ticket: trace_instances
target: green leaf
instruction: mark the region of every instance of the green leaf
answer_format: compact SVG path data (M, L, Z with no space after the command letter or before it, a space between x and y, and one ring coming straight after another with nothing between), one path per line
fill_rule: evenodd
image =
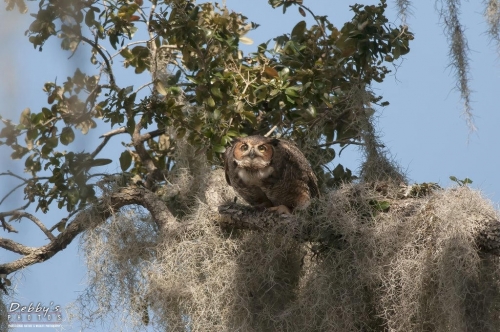
M219 86L218 86L215 85L211 87L211 91L213 95L219 98L223 98L223 96Z
M224 153L226 149L223 145L213 145L212 149L213 149L214 152L220 153Z
M94 11L92 10L88 10L85 16L85 23L88 27L92 27L94 24L95 20Z
M233 130L228 130L226 134L227 136L234 137L239 136L239 133L237 131Z
M472 184L473 182L471 179L467 178L466 177L463 181L464 184Z
M62 144L67 146L68 145L74 141L75 137L75 135L73 129L70 127L64 127L62 131L60 137L60 141Z
M213 107L215 106L215 102L213 98L211 97L209 97L206 101L206 102L208 106Z
M304 35L306 28L306 22L304 21L299 21L292 30L291 35L292 38L295 39L302 39L302 38Z
M119 158L120 166L123 172L125 172L131 165L132 161L132 157L129 151L125 150L127 151L123 151Z
M290 87L285 90L285 94L292 97L297 97L299 96L299 92L298 94L297 89L293 87Z
M60 222L59 224L58 222L57 229L59 232L63 232L66 228L66 222Z
M218 109L215 109L213 115L214 119L219 119L220 117L221 112L220 109L216 108Z

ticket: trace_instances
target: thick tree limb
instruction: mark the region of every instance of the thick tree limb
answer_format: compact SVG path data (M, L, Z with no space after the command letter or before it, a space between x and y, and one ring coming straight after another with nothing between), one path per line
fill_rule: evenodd
M275 229L279 232L290 234L299 241L318 241L318 235L312 234L311 230L306 227L304 227L300 217L295 215L280 215L274 212L268 210L260 211L248 206L235 203L226 204L219 207L219 214L223 217L218 220L219 225L223 228L229 230L237 229L263 231L270 229ZM332 240L338 239L337 235Z
M23 255L28 255L32 253L37 249L33 247L31 247L25 246L9 239L4 238L0 238L0 247L13 252Z
M331 245L337 246L341 246L340 240L343 237L334 230L322 229L323 236L312 230L301 226L301 221L299 217L294 215L281 216L269 211L258 211L251 207L234 203L219 206L219 212L222 217L218 222L222 228L231 230L236 229L263 231L278 227L279 232L281 227L283 232L293 232L292 236L300 241L309 241L313 242L318 241L323 242L327 242ZM486 217L485 216L482 229L476 234L476 243L480 252L492 254L496 256L500 256L500 220Z
M0 264L0 274L9 274L31 265L45 261L49 259L57 253L67 247L79 234L88 229L96 226L103 222L112 215L114 211L128 205L138 205L142 206L150 212L161 233L166 231L170 228L175 229L178 225L174 217L170 212L164 202L160 199L152 192L144 188L134 187L122 188L118 191L111 194L109 198L91 207L76 214L72 221L67 225L66 229L53 239L49 244L36 248L28 247L7 239L0 238L0 247L24 255L24 256L12 262Z

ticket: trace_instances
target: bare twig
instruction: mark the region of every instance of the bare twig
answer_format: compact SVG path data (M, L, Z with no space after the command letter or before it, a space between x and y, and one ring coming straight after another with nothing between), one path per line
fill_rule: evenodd
M91 40L88 38L83 36L79 36L80 39L86 42L94 48L100 55L103 59L105 63L107 70L109 76L110 84L113 88L116 88L116 84L112 68L108 58L99 45L95 43Z
M134 91L134 93L138 93L141 90L153 84L154 84L154 82L150 82L145 84L144 84L138 88L138 89Z
M3 229L8 231L9 232L18 233L18 232L12 225L5 221L5 218L2 216L0 216L0 222L2 226Z
M158 129L147 133L140 136L140 140L143 142L155 137L157 137L165 133L166 131L166 129Z
M27 202L26 204L20 207L9 211L1 212L0 213L0 218L7 217L5 216L10 216L14 214L19 211L25 210L30 204L30 202Z
M277 125L274 125L264 136L264 137L268 137L277 129Z
M321 144L313 146L313 147L318 148L325 147L336 144L356 145L358 145L362 146L366 145L365 143L349 140L336 140L334 141L328 142ZM386 147L385 146L381 144L377 144L376 146L382 148Z
M110 137L116 135L121 134L126 132L126 128L125 127L121 127L117 129L115 129L113 130L100 136L99 138Z
M17 219L26 218L34 222L42 231L51 241L55 239L55 237L45 226L40 220L33 215L25 211L18 211L12 215L12 219Z
M90 157L93 159L97 156L97 155L104 147L109 141L111 138L111 136L105 136L104 139L96 149L91 153Z
M14 173L9 170L6 172L0 173L0 176L11 176L19 179L25 182L27 182L27 179L24 178Z
M26 184L26 182L24 182L16 186L7 193L2 199L1 201L0 199L0 205L3 204L4 201L14 192L18 189Z

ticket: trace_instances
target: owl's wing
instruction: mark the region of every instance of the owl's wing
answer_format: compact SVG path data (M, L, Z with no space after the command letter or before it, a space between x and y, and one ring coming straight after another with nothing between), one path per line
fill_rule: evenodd
M283 156L284 160L284 166L292 168L298 171L303 181L307 184L310 194L310 198L317 197L320 195L317 178L312 169L308 161L298 147L294 143L283 140L280 140L280 144L284 151L285 152Z
M224 168L226 181L230 186L231 184L229 173L230 171L229 166L232 161L232 157L233 155L232 150L232 146L228 148L227 148L223 155Z

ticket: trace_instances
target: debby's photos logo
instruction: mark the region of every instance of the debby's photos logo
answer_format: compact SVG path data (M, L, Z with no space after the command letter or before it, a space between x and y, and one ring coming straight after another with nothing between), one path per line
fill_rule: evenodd
M22 304L18 302L12 302L8 307L7 317L9 323L9 327L13 328L18 327L60 327L62 322L62 314L60 310L60 305L54 305L54 301L49 303L51 304L47 306L39 302L37 303Z

